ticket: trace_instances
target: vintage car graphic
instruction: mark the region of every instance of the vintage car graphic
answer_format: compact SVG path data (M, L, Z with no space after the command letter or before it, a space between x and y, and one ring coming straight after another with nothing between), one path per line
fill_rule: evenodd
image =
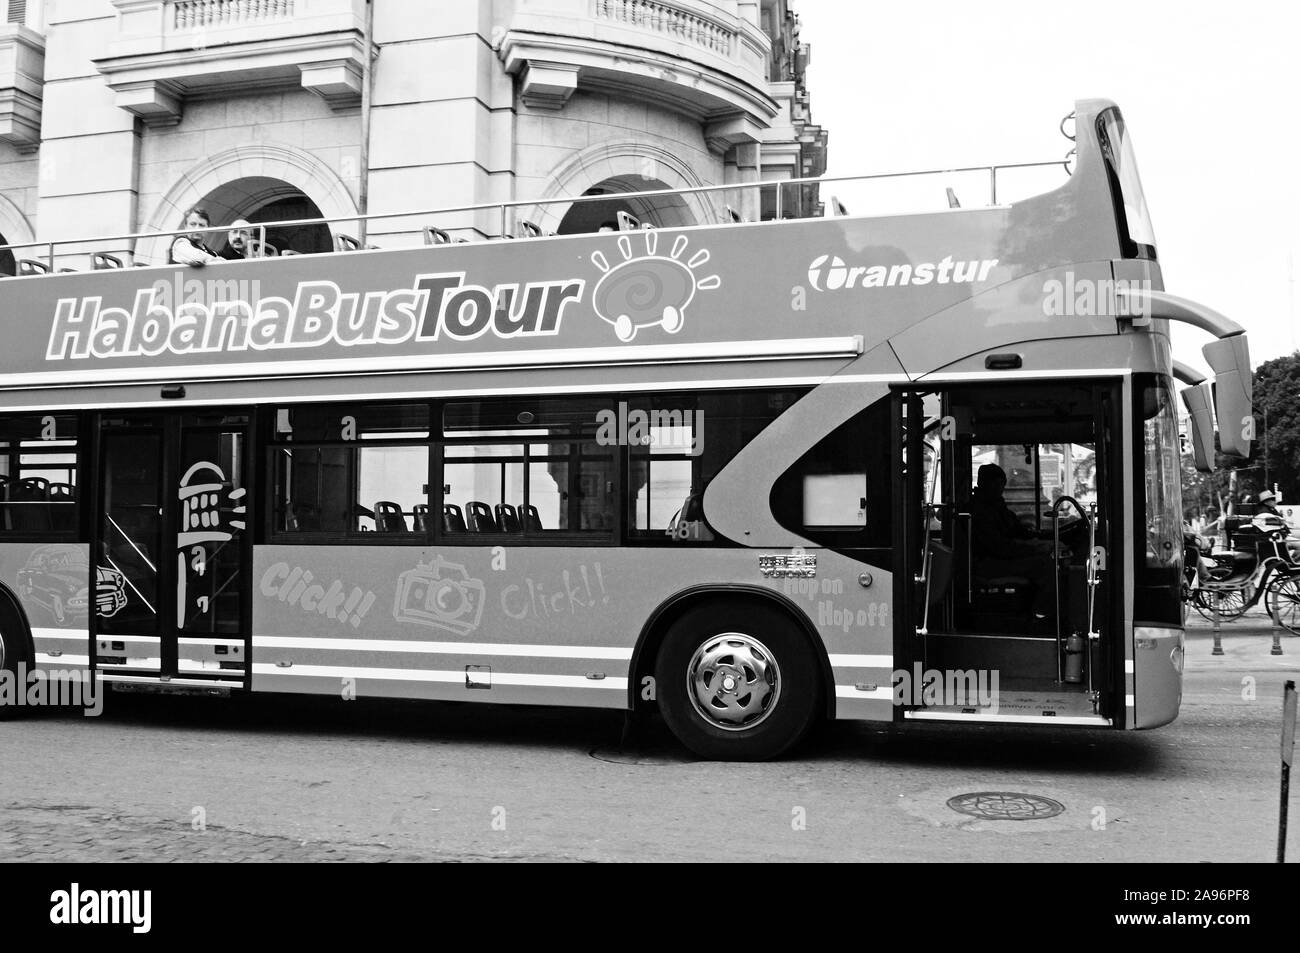
M89 566L84 551L75 545L57 544L42 547L32 552L23 568L18 571L16 582L19 594L29 603L45 609L59 625L86 620L90 611ZM124 576L117 570L105 567L96 567L95 605L101 616L112 616L127 604Z

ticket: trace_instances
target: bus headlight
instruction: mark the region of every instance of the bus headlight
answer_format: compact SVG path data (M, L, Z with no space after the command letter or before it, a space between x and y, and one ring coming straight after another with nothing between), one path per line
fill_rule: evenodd
M1171 663L1177 672L1182 676L1184 669L1184 647L1181 639L1173 648L1170 654Z

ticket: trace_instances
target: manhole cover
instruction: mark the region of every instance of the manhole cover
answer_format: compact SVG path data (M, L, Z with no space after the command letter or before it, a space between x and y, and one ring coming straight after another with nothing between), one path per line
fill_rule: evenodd
M1054 817L1065 812L1065 806L1056 800L1042 796L1010 792L980 792L959 795L949 799L946 804L954 811L987 820L1038 820Z

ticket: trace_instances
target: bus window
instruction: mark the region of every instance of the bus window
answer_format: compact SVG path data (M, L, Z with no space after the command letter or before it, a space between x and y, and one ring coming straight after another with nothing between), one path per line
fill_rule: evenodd
M606 403L594 398L548 398L448 402L443 411L443 529L449 536L466 538L498 534L524 539L560 539L572 536L609 536L614 528L615 457L613 447L601 445L597 438L599 415Z
M429 406L424 403L357 405L309 405L276 410L274 429L274 533L295 536L311 534L368 539L396 534L425 535L420 514L427 512L429 474Z
M77 418L71 415L49 415L0 418L0 533L17 535L66 536L74 534L77 528L77 477L79 454Z
M733 392L674 393L635 397L623 403L618 412L618 441L628 447L629 477L625 493L628 538L635 541L717 542L717 535L708 523L702 499L709 482L756 436L802 395L796 391L753 390Z
M891 478L887 448L889 441L889 403L882 401L868 407L830 433L803 456L775 484L772 496L774 512L781 524L817 543L836 548L888 547L891 543Z
M1044 525L1045 514L1063 497L1071 497L1084 506L1098 502L1095 446L1091 444L1071 443L1036 444L1029 443L1005 445L972 445L970 480L972 486L976 483L979 467L990 463L998 465L1008 475L1004 496L1008 506L1025 524L1040 530Z

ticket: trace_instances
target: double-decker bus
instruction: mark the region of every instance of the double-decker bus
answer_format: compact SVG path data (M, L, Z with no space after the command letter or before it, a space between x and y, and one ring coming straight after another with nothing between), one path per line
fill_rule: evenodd
M790 749L818 718L1152 728L1176 718L1182 674L1180 449L1168 324L1184 320L1205 329L1223 450L1249 453L1249 362L1242 328L1208 309L1166 293L1126 126L1113 103L1084 101L1074 109L1076 156L1058 188L1016 202L904 215L816 217L659 228L500 240L446 241L429 215L431 244L187 266L87 268L94 242L48 247L42 274L0 280L0 645L5 669L89 672L103 684L140 689L297 693L658 710L683 744L708 759L768 759ZM989 551L984 476L1002 473L997 522L1039 560ZM1189 389L1200 433L1208 418L1208 383Z

